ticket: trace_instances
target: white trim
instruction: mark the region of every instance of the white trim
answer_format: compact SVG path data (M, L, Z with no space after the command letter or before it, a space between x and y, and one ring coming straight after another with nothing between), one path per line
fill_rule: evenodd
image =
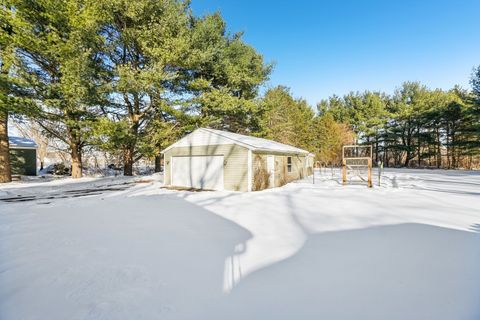
M281 150L269 149L256 148L251 150L258 152L262 152L271 154L286 155L293 155L300 156L298 155L306 156L308 155L308 151L303 152L285 151Z
M172 158L171 155L169 159L170 173L170 181L169 185L172 186L173 184L173 165Z
M25 147L21 146L9 145L9 149L19 149L32 150L36 150L39 148L37 147Z
M247 155L247 191L252 191L252 179L253 163L252 154L252 150L249 149Z

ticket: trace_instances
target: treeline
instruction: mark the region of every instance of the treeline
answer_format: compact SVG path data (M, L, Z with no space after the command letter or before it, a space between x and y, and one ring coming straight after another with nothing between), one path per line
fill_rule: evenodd
M279 86L268 90L259 102L261 106L260 127L256 135L277 141L283 143L293 145L308 150L314 154L322 166L329 165L338 165L341 161L342 153L342 146L346 144L352 144L355 139L355 134L348 124L337 119L330 113L317 113L304 99L295 99L287 88L283 86Z
M372 144L374 152L374 161L381 161L387 166L454 168L478 168L480 164L480 118L478 81L479 75L478 70L472 78L473 92L456 87L447 91L438 89L431 90L417 82L406 82L391 95L375 92L351 93L341 97L334 96L318 103L318 110L321 115L331 114L336 121L348 124L354 132L358 143Z
M281 142L298 146L313 152L321 165L339 165L341 161L342 146L346 144L371 144L373 148L373 159L375 163L381 162L386 166L392 166L446 168L480 168L480 68L474 72L471 81L473 90L466 90L456 87L447 91L438 89L432 90L417 82L405 82L391 95L379 92L352 92L342 97L333 96L318 103L316 113L303 99L294 99L287 88L279 87L268 90L261 100L264 109L259 135Z
M365 143L374 144L375 160L394 166L430 166L452 168L478 166L479 132L480 68L472 78L472 92L456 88L449 91L431 90L417 83L406 83L391 96L375 92L352 93L342 97L335 96L320 102L315 111L304 99L295 99L286 87L274 87L260 97L259 89L268 79L272 68L255 49L244 42L241 33L228 34L225 22L218 13L201 16L193 15L188 1L174 0L3 0L0 11L0 182L10 181L7 134L9 118L31 121L47 137L61 142L70 155L73 178L82 176L85 150L97 150L120 157L126 175L132 175L134 163L142 158L158 159L160 150L195 128L204 126L263 137L304 148L316 154L317 160L326 165L339 164L342 144Z

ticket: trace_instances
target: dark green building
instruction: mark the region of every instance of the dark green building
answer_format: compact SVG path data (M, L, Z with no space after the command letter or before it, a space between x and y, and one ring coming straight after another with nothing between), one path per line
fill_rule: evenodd
M37 144L32 140L26 138L18 137L9 137L10 153L11 167L13 175L20 175L35 176L37 173Z

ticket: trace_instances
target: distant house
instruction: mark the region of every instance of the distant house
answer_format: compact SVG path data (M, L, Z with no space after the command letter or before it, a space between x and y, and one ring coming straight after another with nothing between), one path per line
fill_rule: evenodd
M32 140L26 138L18 137L9 137L10 153L10 157L12 174L17 175L22 175L35 176L37 173L37 144Z
M307 151L288 145L269 140L224 131L202 128L196 130L163 150L165 170L163 175L167 186L214 190L249 191L277 187L294 180L303 178L311 173L313 164L312 155Z

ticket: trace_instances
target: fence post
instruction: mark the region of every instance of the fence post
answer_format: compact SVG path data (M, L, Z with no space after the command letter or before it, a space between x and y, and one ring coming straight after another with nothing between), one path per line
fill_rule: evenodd
M370 157L368 160L368 187L371 188L372 186L372 161Z
M342 182L344 186L346 183L346 159L342 159Z
M313 182L314 185L315 183L315 163L312 167Z
M378 166L378 185L380 188L381 184L381 177L383 169L383 162L381 161L379 161Z

